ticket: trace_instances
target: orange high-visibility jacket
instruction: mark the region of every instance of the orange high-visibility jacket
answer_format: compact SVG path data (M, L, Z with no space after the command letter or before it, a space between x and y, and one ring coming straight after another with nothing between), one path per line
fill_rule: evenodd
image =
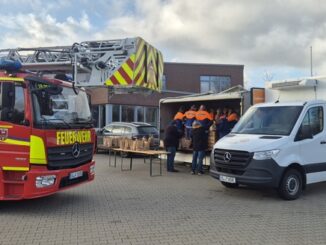
M175 116L174 115L174 120L183 120L185 116L182 112L177 112Z
M234 121L238 121L238 117L236 113L234 113L230 114L227 118L227 119L229 122Z
M213 119L209 113L207 111L199 110L198 112L197 110L196 116L196 120L201 121L202 121L206 119L211 120L213 120Z
M185 118L188 119L194 119L196 116L196 111L190 110L186 112L185 113Z

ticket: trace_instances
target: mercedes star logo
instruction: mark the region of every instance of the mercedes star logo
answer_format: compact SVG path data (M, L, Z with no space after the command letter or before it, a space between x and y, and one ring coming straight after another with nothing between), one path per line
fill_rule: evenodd
M227 152L225 152L224 157L224 161L226 162L230 162L232 156L231 153Z
M76 142L72 147L72 154L74 158L78 158L80 154L80 147L79 143Z

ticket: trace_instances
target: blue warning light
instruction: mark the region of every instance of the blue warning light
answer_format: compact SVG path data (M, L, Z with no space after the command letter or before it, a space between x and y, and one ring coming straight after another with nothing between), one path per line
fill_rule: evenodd
M12 60L5 58L0 58L0 70L6 70L8 72L15 72L19 71L22 67L22 65L20 61L16 60Z

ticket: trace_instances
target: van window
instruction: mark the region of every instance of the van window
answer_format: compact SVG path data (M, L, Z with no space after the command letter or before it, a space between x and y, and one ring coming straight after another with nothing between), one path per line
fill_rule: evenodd
M306 114L303 120L302 125L303 126L310 126L313 136L323 131L323 109L320 105L319 107L314 107L309 109Z

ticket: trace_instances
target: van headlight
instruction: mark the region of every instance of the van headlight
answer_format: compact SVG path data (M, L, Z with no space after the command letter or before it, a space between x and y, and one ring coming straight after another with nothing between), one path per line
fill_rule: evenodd
M276 149L272 150L258 152L255 152L253 156L253 159L256 160L265 160L270 159L276 156L280 151L279 149Z

